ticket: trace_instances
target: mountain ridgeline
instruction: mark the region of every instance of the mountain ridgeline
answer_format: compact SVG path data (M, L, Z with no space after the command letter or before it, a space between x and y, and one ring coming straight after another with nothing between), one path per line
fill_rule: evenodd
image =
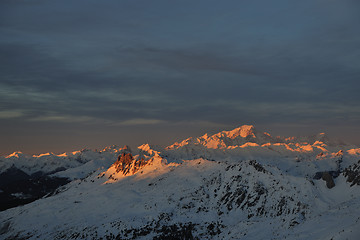
M328 137L323 133L305 137L273 137L268 133L259 131L249 124L229 131L223 131L215 134L189 138L166 147L152 146L146 143L133 150L126 146L122 148L112 146L99 151L85 150L57 155L52 153L30 156L17 152L8 156L0 158L0 191L13 208L0 212L0 239L7 239L283 239L356 239L360 234L360 148ZM40 190L35 187L36 183L44 188ZM28 182L24 186L21 181Z

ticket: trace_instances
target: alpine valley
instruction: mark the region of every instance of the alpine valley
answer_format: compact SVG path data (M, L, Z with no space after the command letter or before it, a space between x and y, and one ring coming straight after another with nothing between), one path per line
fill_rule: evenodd
M31 156L17 152L0 158L0 239L279 239L322 239L326 240L359 239L360 231L360 147L328 138L325 133L304 137L273 137L268 133L259 131L251 125L244 125L230 131L223 131L216 134L189 138L166 147L161 147L144 144L135 149L113 146L100 150L84 150L57 155L52 153Z

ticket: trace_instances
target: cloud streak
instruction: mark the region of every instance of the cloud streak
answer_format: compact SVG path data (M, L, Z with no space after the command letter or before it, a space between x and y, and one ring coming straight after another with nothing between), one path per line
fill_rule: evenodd
M0 119L5 119L18 118L24 115L22 112L18 111L14 111L8 110L10 111L0 111Z

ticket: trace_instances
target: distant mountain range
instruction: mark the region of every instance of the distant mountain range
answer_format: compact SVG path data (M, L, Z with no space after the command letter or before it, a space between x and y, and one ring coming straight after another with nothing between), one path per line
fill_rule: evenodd
M360 148L328 137L324 133L303 137L273 137L269 133L258 131L253 125L244 125L229 131L223 131L213 135L206 134L200 137L192 137L165 147L144 144L133 150L126 146L122 148L111 146L100 151L84 150L57 155L52 153L31 156L17 152L0 158L0 218L0 239L286 239L356 239L360 234Z

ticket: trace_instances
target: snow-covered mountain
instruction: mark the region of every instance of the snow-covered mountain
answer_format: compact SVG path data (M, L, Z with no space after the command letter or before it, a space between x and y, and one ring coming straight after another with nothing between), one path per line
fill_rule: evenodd
M59 187L75 179L83 178L87 176L98 169L109 167L120 153L125 150L116 146L111 146L99 151L84 150L67 153L63 153L58 155L51 153L30 156L20 152L16 152L5 157L0 157L0 211L12 207L28 203L52 193Z
M84 149L80 151L69 152L60 154L48 153L37 155L32 155L32 156L24 154L21 152L15 152L9 155L4 157L0 157L0 174L5 172L11 168L16 168L21 170L25 172L26 174L31 175L35 173L39 173L46 174L60 172L68 169L72 169L80 166L84 169L84 164L92 165L96 168L97 166L101 167L102 166L106 167L108 163L112 164L114 157L118 156L122 149L114 145L104 149L100 151L95 151L88 149ZM77 176L81 178L81 175Z
M58 155L50 154L31 157L16 153L0 159L2 175L11 169L18 169L29 175L40 171L48 177L68 178L70 182L48 196L28 204L0 212L0 238L5 239L286 239L357 239L360 234L360 148L330 139L324 133L308 137L273 137L267 133L259 131L252 126L245 125L230 131L224 131L210 136L206 134L197 138L190 138L164 148L143 144L136 149L112 147L99 151L83 151Z
M323 154L323 156L327 156L342 150L349 150L355 147L346 144L340 141L330 139L323 133L312 136L302 137L272 137L269 133L257 131L253 125L244 125L230 131L223 131L211 136L207 134L197 138L189 138L179 143L175 143L165 149L168 155L187 159L191 159L195 156L209 158L213 157L222 159L230 156L238 160L239 158L246 159L253 157L266 157L264 158L275 157L291 156L293 157L300 156L304 157L308 156L310 157L316 154Z

